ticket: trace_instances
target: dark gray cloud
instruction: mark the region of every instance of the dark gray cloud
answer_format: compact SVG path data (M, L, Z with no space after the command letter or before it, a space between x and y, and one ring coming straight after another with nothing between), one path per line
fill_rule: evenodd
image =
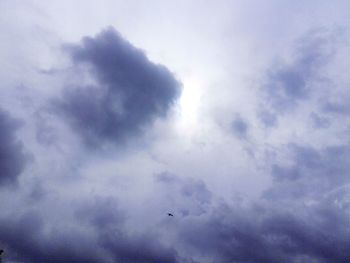
M107 251L109 256L112 260L112 262L145 262L176 262L177 254L174 249L166 248L158 241L159 237L154 233L146 233L138 235L129 235L127 232L127 228L123 225L126 219L125 216L125 212L119 209L116 200L112 198L105 198L101 199L97 199L93 205L88 205L79 212L80 223L85 221L93 226L97 233L97 242L100 247Z
M314 30L298 41L293 58L294 60L291 64L279 65L274 69L270 70L266 87L270 96L272 105L280 110L286 107L292 106L300 100L304 100L310 95L311 81L315 80L319 69L323 64L327 63L333 50L329 47L332 40L329 35L325 35L323 30Z
M322 78L323 68L331 59L334 45L332 36L319 30L310 32L296 43L290 61L272 65L262 86L264 97L257 101L262 105L257 114L265 126L277 130L273 138L266 138L266 131L255 133L254 128L257 124L241 116L230 116L230 131L245 144L249 138L249 149L255 156L240 152L239 143L226 137L211 124L210 113L215 107L204 105L208 112L205 125L199 121L190 133L184 133L173 124L166 127L152 148L135 152L89 152L76 141L76 134L89 146L119 144L140 134L156 119L166 116L179 93L179 83L165 67L150 62L142 51L132 46L113 29L108 29L93 37L86 37L79 43L64 46L73 61L72 68L61 70L39 70L43 74L33 77L32 85L40 84L37 77L56 78L58 84L51 87L61 87L61 74L70 76L76 72L76 79L82 78L81 85L66 86L63 95L55 101L54 110L62 115L52 117L52 111L40 105L47 95L37 95L30 108L14 104L15 110L29 119L23 137L30 139L25 143L40 161L24 174L18 189L13 192L4 190L0 194L3 212L0 216L0 247L5 249L5 261L38 263L45 262L97 262L101 263L124 262L306 262L350 262L350 231L349 215L350 209L349 166L350 147L333 134L329 134L330 141L323 140L324 133L343 125L337 118L348 115L349 110L345 99L338 100L338 94L318 108L320 100L328 96L320 90L329 84ZM15 181L24 169L25 159L23 148L14 135L18 126L7 114L0 112L0 184ZM209 86L203 86L204 92L213 101L219 99L208 89L220 74L226 62L195 67L205 61L200 54L217 50L215 45L208 45L209 49L199 50L198 63L187 65L186 58L177 60L177 67L186 77L199 76ZM255 203L246 199L231 199L230 186L234 197L235 182L246 186L238 191L248 193L270 176L272 180L271 185ZM308 133L303 124L299 127L291 114L300 104L311 102L304 116L319 130ZM165 172L148 178L162 169L184 173L179 176ZM283 114L286 119L278 123L291 125L278 130L277 123ZM50 56L42 52L45 58L40 64L50 64ZM50 86L50 82L43 80L39 89ZM197 148L199 141L204 141L207 147ZM174 53L176 57L184 54L181 48ZM93 80L86 84L85 73ZM145 30L145 35L137 35L139 39L150 35ZM164 211L173 213L175 217L168 217ZM62 121L68 123L72 129L68 129ZM270 42L279 41L277 36ZM220 185L226 190L221 193Z
M71 217L68 222L55 227L51 221L47 221L48 217L42 215L38 210L31 210L22 214L16 218L0 220L0 243L6 250L6 259L17 260L21 262L39 263L50 262L94 263L113 262L142 262L146 263L157 262L178 262L178 256L175 250L164 246L159 240L159 236L151 233L137 234L129 234L125 225L125 212L120 210L115 199L99 197L75 209L75 217L78 221L72 221Z
M182 215L176 230L178 235L179 243L186 248L186 254L187 258L197 262L342 262L348 262L350 258L349 248L350 244L350 224L348 220L350 204L350 190L348 186L349 182L350 166L348 162L350 155L350 149L346 144L340 145L327 146L320 149L312 146L289 144L276 150L276 155L285 155L288 160L284 163L280 161L271 164L271 175L274 180L272 185L257 202L248 205L241 203L231 204L211 200L211 205L209 209L205 209L199 214ZM163 173L157 177L160 182L172 185L186 185L185 181L181 180L176 176L168 173ZM200 192L208 191L205 186L201 189L192 186L190 188ZM173 196L177 194L176 190L172 192Z
M273 198L296 198L301 199L307 197L315 198L321 194L326 193L349 182L350 166L348 160L350 157L350 147L343 145L330 146L322 149L316 149L310 146L309 147L292 144L288 146L290 153L290 164L287 165L277 164L272 165L272 175L276 182L275 185L265 194Z
M204 182L199 179L195 180L194 178L182 178L166 171L156 175L157 182L173 187L180 194L184 196L189 197L198 201L201 203L210 203L212 197L211 193L207 188Z
M324 29L318 29L310 31L297 41L291 57L291 63L281 62L275 64L267 71L266 78L262 86L265 108L261 109L258 114L263 123L268 126L274 126L276 123L276 116L292 110L301 102L308 100L314 94L320 92L319 86L328 81L320 74L325 65L329 64L335 52L336 42L336 35ZM331 85L329 82L327 85ZM273 113L270 112L272 109Z
M349 233L342 230L348 228L350 224L346 221L347 215L335 207L330 207L323 204L316 207L310 207L305 215L298 214L304 208L300 207L294 211L270 206L250 210L223 206L217 208L213 214L204 219L195 218L186 222L181 230L181 239L189 248L194 258L211 258L212 262L346 262L350 259L349 246ZM334 228L331 223L336 224Z
M248 135L248 132L249 128L248 124L241 116L237 116L233 121L231 126L232 128L233 133L240 139L246 139Z
M261 121L266 127L273 127L277 125L277 118L276 114L273 113L267 110L262 110L258 112L258 117Z
M104 262L100 260L101 255L101 250L97 245L93 237L74 227L71 227L75 224L70 218L68 223L62 226L61 221L57 226L53 225L48 216L37 209L30 208L28 209L24 208L22 211L10 217L0 218L0 245L5 248L5 260L15 260L15 262L43 262L54 262L52 263L65 262L79 263L88 262Z
M322 110L326 113L341 115L347 116L350 115L350 107L347 99L342 99L342 100L337 102L333 102L329 100L325 102L322 106Z
M165 263L178 262L178 258L177 253L175 249L164 249L162 244L157 240L157 236L148 235L140 236L135 239L129 239L120 240L120 236L115 234L109 233L105 233L100 237L101 241L100 242L103 248L109 250L111 253L113 258L113 262L124 262L129 263L138 262L142 263L163 262Z
M185 179L167 172L156 175L156 181L166 193L158 193L157 197L165 199L167 192L174 199L182 199L187 203L193 203L195 206L188 206L188 214L182 211L185 206L177 204L173 224L155 225L155 229L148 229L141 233L133 233L126 225L128 218L127 212L119 208L118 201L110 197L94 197L74 209L75 221L69 218L69 231L62 228L56 228L36 211L27 212L18 217L0 221L0 244L4 244L9 257L27 262L218 262L319 262L348 262L350 258L349 249L350 241L348 214L350 206L350 191L346 186L350 167L347 162L350 154L349 148L345 146L326 147L321 150L309 147L290 144L287 148L291 161L289 165L274 164L271 173L275 180L270 192L257 202L247 205L239 203L231 204L215 200L203 181L189 178ZM169 232L174 233L176 241L171 242L172 246L167 246L162 243L162 234ZM315 202L310 205L304 203L310 198ZM202 208L200 213L194 213L195 207ZM301 189L296 196L296 189Z
M14 183L23 170L27 161L28 157L24 152L23 146L21 142L17 139L15 134L17 129L19 128L20 122L10 117L8 113L0 109L0 185L11 183Z
M314 128L318 129L322 129L330 127L331 123L331 121L327 118L318 114L317 114L314 112L310 114L310 117Z
M85 141L93 145L105 141L119 142L132 135L139 134L145 126L149 124L157 117L164 117L180 92L180 84L169 71L166 67L150 62L142 50L134 47L120 36L113 28L109 28L94 37L85 37L80 44L66 45L65 49L68 51L76 65L88 65L97 82L96 86L70 87L66 90L63 99L59 104L60 108L66 115L73 126L83 137Z
M1 220L0 233L0 244L4 244L5 250L5 260L17 260L20 262L39 262L37 263L51 262L55 263L62 262L82 263L85 262L99 262L94 252L98 250L91 241L79 233L79 231L73 231L69 233L65 230L61 231L47 224L49 232L45 233L44 229L46 225L43 219L36 210L25 214L16 219L11 219Z
M280 193L276 195L267 195L259 201L248 206L239 204L235 206L222 203L200 217L192 217L182 222L179 237L189 250L193 258L201 262L210 258L210 262L348 262L350 258L349 248L350 244L350 224L348 220L350 191L347 185L350 168L347 162L349 149L344 147L327 147L323 151L292 145L291 147L294 154L295 165L283 167L282 165L272 169L272 175L277 178L269 193ZM312 200L311 204L307 204L308 200Z

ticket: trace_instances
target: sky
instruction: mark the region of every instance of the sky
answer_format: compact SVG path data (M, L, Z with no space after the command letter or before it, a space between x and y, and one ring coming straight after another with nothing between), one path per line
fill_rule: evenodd
M350 1L343 0L328 1L324 0L295 1L291 0L177 0L122 1L118 0L60 0L40 1L0 0L0 217L0 248L4 250L3 259L5 263L45 263L50 262L93 263L178 262L182 263L271 262L321 263L350 261L350 78L348 72L350 65Z

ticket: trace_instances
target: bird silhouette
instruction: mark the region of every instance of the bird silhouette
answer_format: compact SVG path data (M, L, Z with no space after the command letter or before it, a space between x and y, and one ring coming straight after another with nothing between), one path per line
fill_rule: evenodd
M174 215L170 213L168 213L168 217L169 216L173 217Z

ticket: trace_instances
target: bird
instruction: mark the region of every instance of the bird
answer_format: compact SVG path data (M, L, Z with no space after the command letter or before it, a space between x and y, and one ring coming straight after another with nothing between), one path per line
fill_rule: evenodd
M174 215L170 213L168 213L168 217L169 216L173 217Z

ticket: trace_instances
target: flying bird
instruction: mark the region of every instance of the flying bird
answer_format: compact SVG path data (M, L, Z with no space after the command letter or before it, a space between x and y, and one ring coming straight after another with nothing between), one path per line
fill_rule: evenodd
M169 216L173 217L174 215L170 213L168 213L168 217Z

